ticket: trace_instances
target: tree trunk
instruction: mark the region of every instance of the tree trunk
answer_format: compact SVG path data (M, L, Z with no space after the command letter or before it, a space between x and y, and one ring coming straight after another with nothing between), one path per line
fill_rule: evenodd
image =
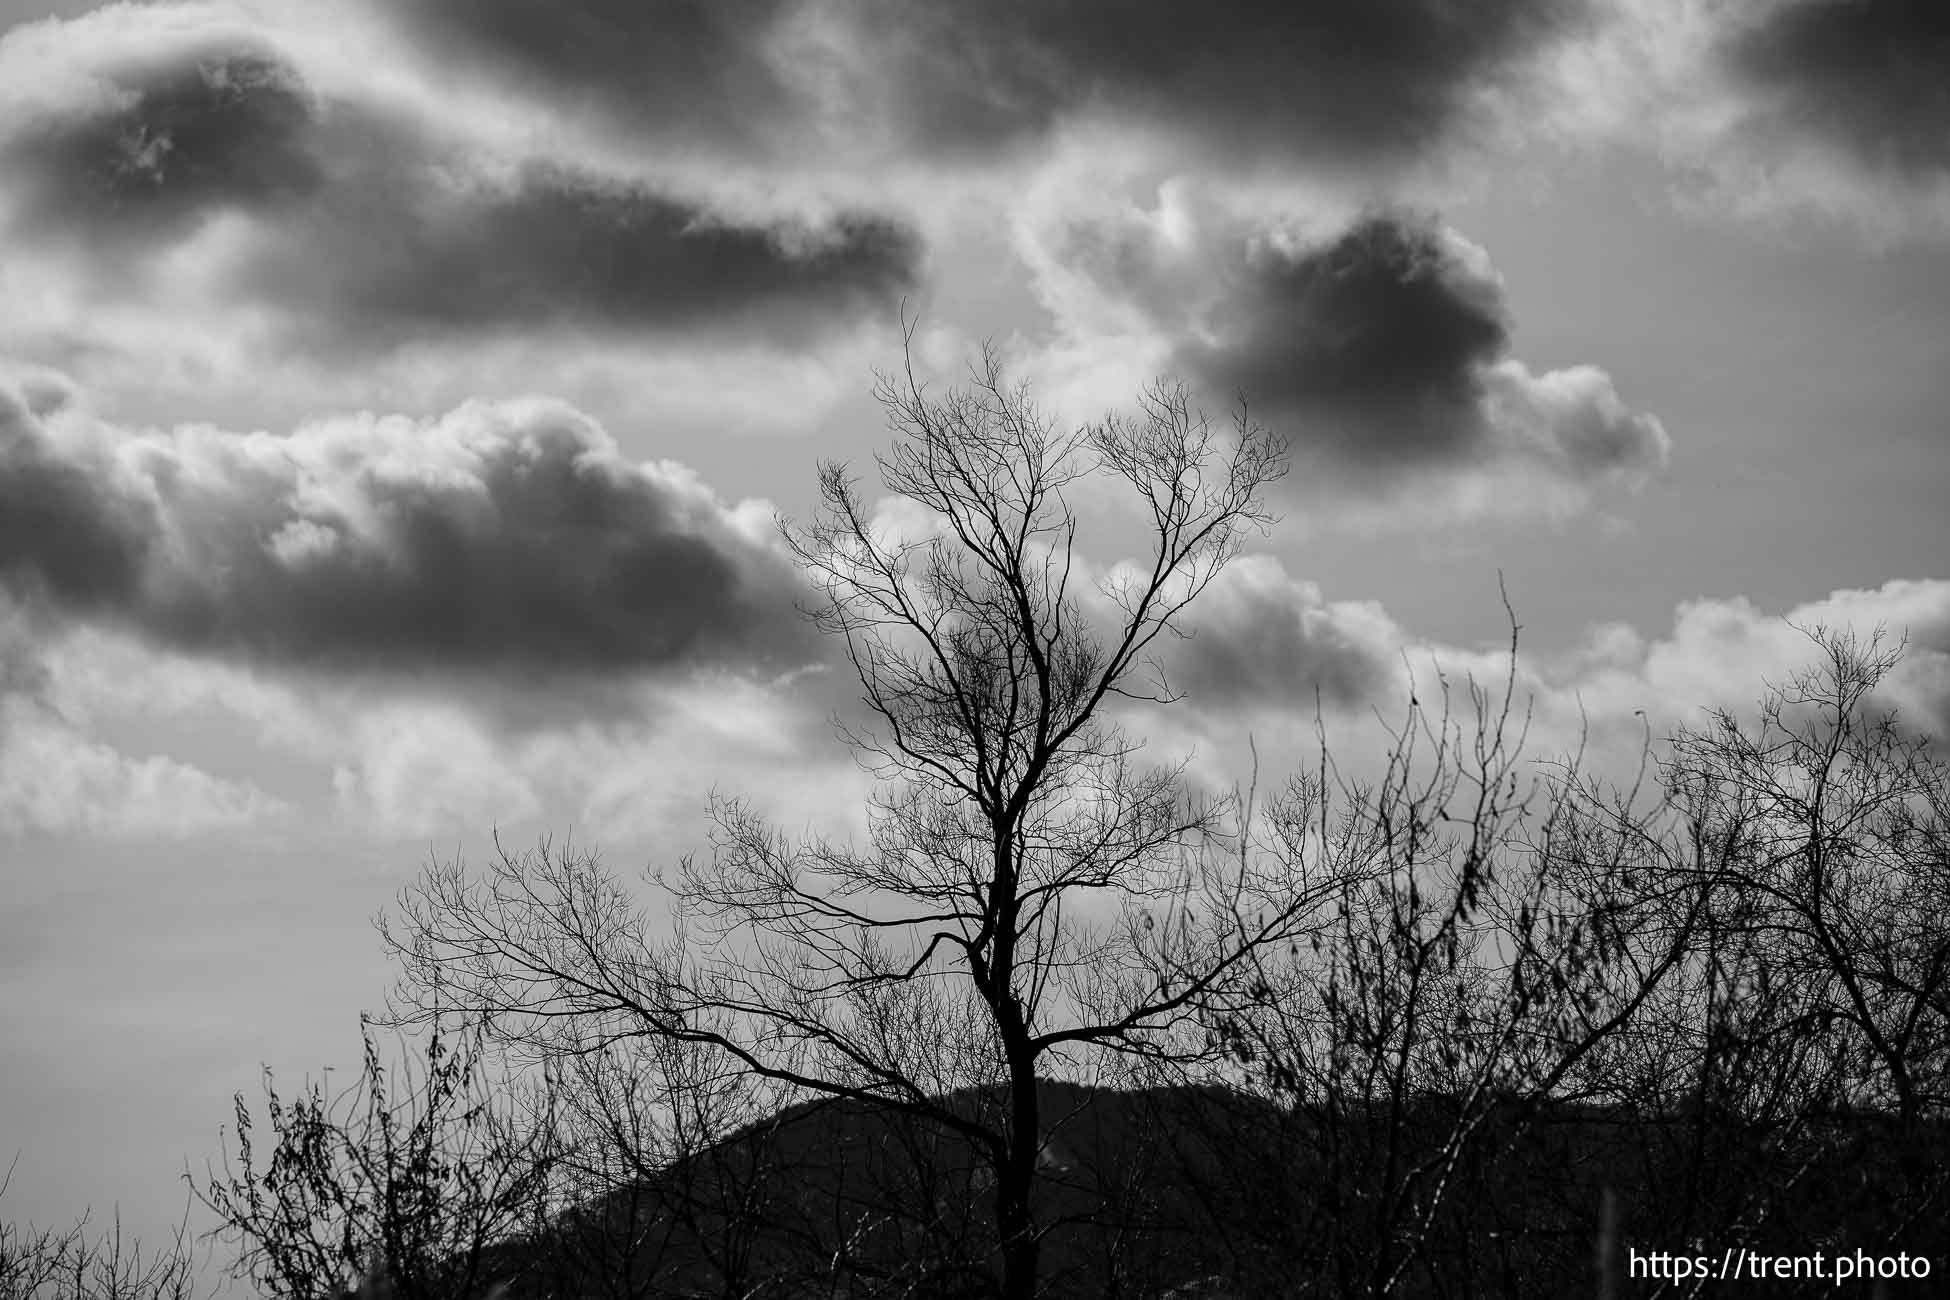
M1011 1063L1011 1130L1008 1150L997 1180L997 1222L1003 1265L1002 1300L1033 1300L1038 1291L1039 1241L1031 1211L1031 1197L1039 1146L1039 1100L1033 1063Z

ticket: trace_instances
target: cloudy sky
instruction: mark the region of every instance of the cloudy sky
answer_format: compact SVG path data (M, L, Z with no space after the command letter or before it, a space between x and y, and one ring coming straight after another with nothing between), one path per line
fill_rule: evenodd
M1238 398L1292 441L1278 524L1211 592L1172 667L1190 698L1142 727L1215 778L1308 732L1318 697L1338 734L1368 733L1424 665L1497 673L1499 570L1518 610L1541 750L1590 732L1603 748L1746 699L1805 656L1790 621L1885 626L1912 646L1888 701L1940 733L1950 709L1950 10L1934 0L1322 0L1279 4L1153 0L249 0L205 4L0 1L0 1159L21 1155L6 1214L51 1222L119 1201L128 1226L153 1235L182 1210L181 1170L215 1156L230 1097L267 1061L288 1076L356 1062L358 1010L379 1004L390 976L369 922L428 859L570 831L628 870L695 848L708 790L746 791L791 827L843 817L862 787L825 721L848 697L830 650L801 620L773 520L809 509L819 460L864 458L886 438L871 371L898 362L904 303L920 370L949 382L989 339L1059 423L1097 419L1158 374L1182 377L1220 420ZM1124 558L1114 509L1081 548L1100 569Z

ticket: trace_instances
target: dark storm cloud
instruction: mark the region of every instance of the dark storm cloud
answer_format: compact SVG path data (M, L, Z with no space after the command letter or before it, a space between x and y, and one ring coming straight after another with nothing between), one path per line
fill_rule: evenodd
M191 428L168 434L107 436L99 427L58 436L10 396L0 409L0 579L10 596L48 612L123 627L170 649L325 671L475 672L521 678L611 677L704 668L777 673L815 660L818 648L795 608L796 574L774 549L750 536L714 497L678 473L625 462L601 427L559 403L468 405L436 422L360 419L310 426L284 438Z
M144 503L105 489L87 465L66 459L41 433L40 415L47 409L32 389L0 380L0 584L15 598L31 605L46 600L80 611L107 611L134 597L156 521Z
M1244 397L1256 417L1286 432L1297 455L1333 472L1333 481L1378 483L1423 472L1524 463L1579 484L1617 472L1628 476L1664 463L1669 440L1656 418L1626 407L1605 372L1590 365L1534 374L1510 354L1510 323L1502 287L1485 253L1431 216L1396 210L1369 213L1330 237L1303 239L1282 228L1257 229L1177 195L1158 214L1132 210L1054 222L1054 231L1031 254L1052 269L1055 311L1140 313L1165 353L1165 367L1214 397Z
M1472 97L1561 30L1579 21L1584 5L1556 0L1494 0L1464 5L1448 0L1218 0L1193 6L1172 0L1007 0L976 6L952 0L868 0L863 27L877 66L895 86L904 115L928 144L990 146L1045 129L1065 114L1098 110L1189 133L1222 148L1361 161L1415 155L1434 143L1467 111Z
M1365 218L1325 246L1288 251L1266 244L1248 251L1235 273L1231 291L1205 321L1210 337L1182 347L1178 362L1218 391L1243 393L1270 411L1305 411L1314 442L1331 441L1342 457L1354 462L1438 459L1468 451L1482 436L1483 373L1508 347L1508 325L1498 285L1481 270L1467 265L1434 224L1382 214Z
M1796 0L1779 6L1730 41L1724 52L1735 75L1764 97L1756 106L1762 120L1775 128L1806 132L1840 145L1869 166L1914 176L1950 170L1950 7L1937 0Z
M214 277L240 299L273 309L303 344L359 350L427 336L502 333L554 325L629 334L740 330L781 342L815 339L823 329L890 307L914 282L921 251L911 230L880 215L846 214L820 222L734 220L690 201L570 166L512 163L460 148L432 127L365 103L325 100L309 90L298 70L261 43L211 35L96 68L66 85L66 98L0 127L0 193L13 198L15 235L68 253L101 291L139 290L141 269L166 259L219 214L244 218L215 257Z
M741 144L785 142L815 123L903 141L921 151L985 152L1035 138L1073 115L1096 112L1191 134L1209 144L1275 155L1360 161L1415 156L1446 134L1484 89L1504 84L1515 65L1584 17L1582 0L1310 0L1306 3L1218 0L1193 6L1170 0L992 0L663 0L410 0L388 10L437 58L457 51L572 106L593 102L634 127Z
M469 0L405 0L385 7L437 53L471 55L484 59L498 73L513 75L544 91L576 102L594 98L607 109L648 125L729 141L745 141L752 131L793 117L806 109L765 47L780 18L796 5L790 0Z
M314 105L299 75L267 48L234 44L189 46L162 60L129 62L102 70L104 98L80 113L31 123L18 133L6 155L16 178L25 181L38 226L96 237L112 233L129 240L153 240L228 208L266 207L313 192L323 178L309 141L315 124Z
M556 168L530 167L510 180L483 180L458 189L428 184L408 171L396 185L373 176L293 217L289 235L261 253L242 278L252 294L328 308L333 331L353 340L436 331L530 330L545 325L668 332L738 326L783 341L808 337L822 325L887 308L912 286L920 246L910 230L881 218L846 215L821 228L739 226L716 219L689 204Z

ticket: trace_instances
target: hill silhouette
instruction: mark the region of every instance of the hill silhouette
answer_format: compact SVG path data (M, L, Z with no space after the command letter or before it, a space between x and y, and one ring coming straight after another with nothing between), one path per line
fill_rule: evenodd
M1942 1213L1950 1132L1940 1125L1905 1133L1880 1114L1839 1114L1786 1131L1696 1112L1634 1117L1611 1107L1525 1104L1496 1105L1451 1174L1420 1251L1391 1294L1412 1297L1598 1295L1601 1208L1609 1195L1620 1208L1613 1251L1692 1250L1698 1240L1782 1254L1861 1249L1877 1254L1906 1250L1943 1260L1950 1241ZM1402 1110L1288 1107L1217 1085L1123 1089L1044 1081L1045 1136L1035 1214L1044 1231L1044 1296L1194 1299L1369 1294L1390 1246L1372 1233L1386 1152L1407 1165L1434 1154L1458 1116L1452 1100L1431 1097ZM984 1163L963 1138L857 1102L833 1100L795 1105L647 1178L561 1216L550 1231L503 1248L512 1300L733 1296L991 1297L999 1286ZM995 1096L969 1090L950 1099L968 1111L999 1103ZM1762 1285L1753 1294L1801 1294Z

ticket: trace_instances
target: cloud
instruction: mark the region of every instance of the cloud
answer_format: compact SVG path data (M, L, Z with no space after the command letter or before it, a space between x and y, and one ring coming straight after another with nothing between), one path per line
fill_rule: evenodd
M191 43L156 61L129 62L108 70L86 99L13 133L7 157L26 193L28 228L133 242L176 236L220 208L270 210L314 193L325 178L308 140L319 111L301 77L269 47L242 36Z
M608 112L639 126L721 143L752 145L760 135L788 127L811 106L775 47L785 20L802 7L791 0L664 0L650 5L633 0L408 0L384 7L420 44L444 57L470 57L548 97L599 101Z
M477 179L450 186L410 177L401 186L375 181L297 215L276 241L248 258L238 279L249 296L324 311L339 347L369 339L403 343L429 331L448 337L568 328L691 336L698 331L763 338L788 347L811 343L823 327L870 318L891 308L914 283L919 245L909 230L884 218L846 213L822 227L783 223L767 228L737 225L686 202L557 168L531 164L506 177Z
M116 9L82 22L39 26L0 40L0 151L8 232L23 244L66 255L66 270L100 301L158 298L198 322L248 306L285 347L369 353L431 338L460 340L564 330L642 338L745 337L796 348L889 310L918 276L920 243L903 223L878 212L729 213L696 196L669 192L646 179L472 139L369 88L317 88L294 55L270 38L198 9Z
M166 755L131 756L78 731L25 697L0 695L0 829L12 835L85 833L135 839L182 838L253 825L287 810L283 804L250 784L223 779Z
M1395 213L1368 214L1325 243L1293 245L1260 236L1236 240L1217 267L1221 295L1174 346L1173 365L1211 391L1242 394L1269 418L1287 424L1300 450L1377 477L1419 467L1506 458L1541 459L1574 480L1655 467L1664 462L1668 438L1655 418L1626 409L1603 370L1588 366L1536 376L1509 356L1510 326L1500 283L1484 252L1432 218Z
M13 836L88 833L115 837L180 838L252 825L289 811L284 804L249 782L230 781L166 754L133 755L88 734L86 711L73 710L65 697L47 627L0 591L0 834Z
M1940 6L1908 0L1778 0L1752 10L1728 9L1706 31L1696 64L1681 66L1698 83L1677 102L1697 101L1668 129L1668 151L1703 181L1695 198L1745 217L1811 214L1842 220L1882 242L1950 231L1950 94L1941 71L1950 55L1950 27Z
M1684 706L1750 709L1763 690L1763 681L1783 682L1796 670L1813 664L1821 653L1803 629L1851 630L1865 643L1880 629L1888 648L1903 642L1904 658L1880 688L1878 705L1895 709L1910 728L1950 741L1950 580L1891 580L1876 588L1838 590L1821 599L1804 602L1779 615L1771 615L1744 599L1702 599L1684 603L1676 611L1672 634L1646 649L1641 672L1649 690L1662 700Z
M452 703L420 701L361 711L355 722L355 753L333 768L332 781L341 820L374 827L392 835L428 838L474 833L484 826L500 827L527 822L541 810L536 778L507 743L468 711Z
M38 420L17 396L0 398L0 579L15 597L60 615L125 628L164 648L325 672L472 673L522 682L719 670L768 674L818 659L814 636L794 610L797 577L769 539L769 511L759 503L728 508L678 465L627 462L606 430L573 409L551 401L467 405L433 421L362 416L311 423L284 437L194 426L131 434L75 412Z
M1615 477L1629 481L1664 464L1670 440L1657 418L1628 408L1605 371L1589 365L1535 374L1510 354L1511 325L1501 283L1485 252L1430 215L1377 209L1310 229L1219 211L1177 186L1165 186L1156 211L1110 206L1030 220L1023 235L1045 299L1073 336L1136 337L1145 356L1221 400L1243 395L1256 417L1289 435L1298 458L1338 480L1382 486L1428 475L1509 468L1525 470L1575 486Z
M1499 286L1475 252L1438 225L1391 216L1363 218L1325 245L1288 248L1264 240L1244 242L1222 273L1230 282L1195 334L1178 343L1177 365L1216 391L1243 393L1264 410L1306 412L1310 445L1329 441L1337 457L1360 464L1449 458L1483 441L1483 372L1508 346L1509 332Z
M1845 149L1868 170L1909 178L1950 175L1950 77L1950 11L1930 0L1790 0L1765 9L1759 19L1728 37L1721 53L1737 82L1757 100L1750 130L1804 134Z
M1587 738L1607 754L1614 770L1633 758L1646 726L1656 740L1679 726L1702 727L1710 710L1724 709L1749 722L1771 685L1787 685L1796 673L1820 666L1824 653L1807 632L1818 629L1852 633L1864 647L1880 632L1884 649L1904 645L1904 656L1880 687L1871 709L1894 709L1902 726L1940 739L1950 736L1950 580L1893 580L1874 588L1837 590L1782 610L1769 610L1744 597L1702 597L1678 603L1668 631L1651 637L1621 623L1591 627L1580 644L1560 654L1523 653L1519 700L1532 699L1541 752L1567 751ZM1474 668L1484 677L1485 657L1451 647L1429 647L1432 654L1455 668Z
M1538 100L1537 126L1582 142L1655 149L1674 174L1672 192L1684 208L1749 220L1812 216L1846 223L1879 242L1941 235L1950 228L1950 98L1941 71L1950 55L1950 19L1930 0L1617 0L1613 19L1563 46L1550 71L1556 87Z
M382 677L293 671L291 664L220 659L161 646L129 631L107 626L61 627L0 608L0 774L27 773L0 794L0 834L158 826L157 833L188 834L251 822L325 848L361 852L376 839L455 842L496 827L520 837L547 826L597 829L604 838L703 840L704 793L712 787L748 791L807 825L855 816L858 801L834 803L833 794L868 781L833 738L827 716L859 694L826 665L770 677L729 672L667 673L596 685L456 670ZM186 831L165 831L168 799L138 800L141 791L177 790Z
M1168 0L1054 4L1023 0L973 7L946 0L885 0L860 6L869 53L915 136L929 147L995 148L1081 115L1125 119L1232 154L1362 164L1416 157L1447 136L1493 91L1506 86L1524 59L1582 20L1582 6L1514 0L1459 6L1435 0L1342 0L1294 6L1234 0L1203 6L1194 19Z
M1275 708L1309 711L1316 701L1333 708L1364 705L1386 693L1401 677L1400 650L1407 636L1376 602L1327 602L1318 584L1294 578L1271 556L1253 555L1237 557L1193 605L1185 627L1190 636L1169 646L1165 664L1168 683L1195 709L1253 713Z
M1578 365L1534 375L1521 361L1505 358L1482 372L1484 420L1498 449L1545 466L1572 481L1588 481L1610 475L1632 478L1666 464L1671 438L1656 416L1627 407L1608 373L1594 365Z
M0 382L0 583L18 597L30 601L43 597L84 614L108 610L132 598L141 579L145 551L158 524L151 506L140 499L102 488L85 458L71 457L47 436L41 419L48 406L30 388Z
M1802 629L1851 631L1865 647L1880 628L1885 649L1903 642L1906 652L1869 703L1872 711L1895 710L1899 726L1942 742L1950 733L1950 580L1897 580L1876 588L1839 590L1776 612L1741 597L1695 599L1679 603L1665 632L1649 634L1621 623L1593 626L1575 645L1547 651L1522 643L1513 672L1507 640L1465 646L1418 636L1377 603L1325 601L1315 583L1294 578L1269 556L1239 558L1192 610L1194 636L1165 648L1167 673L1186 698L1172 706L1124 705L1127 726L1163 754L1190 754L1194 778L1215 791L1312 767L1321 757L1313 726L1318 701L1331 761L1340 774L1358 780L1377 777L1411 696L1435 719L1445 708L1467 736L1478 723L1470 687L1485 690L1496 708L1510 686L1509 740L1524 734L1522 774L1542 776L1549 764L1578 756L1588 775L1630 785L1650 742L1655 756L1675 729L1708 725L1708 710L1723 709L1751 724L1768 689L1822 663L1823 651Z
M1465 7L1434 0L1335 0L1292 6L1225 0L1202 7L1194 22L1167 0L1005 1L974 6L946 0L681 0L651 5L615 0L408 0L383 10L427 59L461 60L573 113L591 108L632 132L759 156L786 157L806 148L891 158L979 157L1042 141L1074 122L1108 122L1242 156L1370 166L1419 158L1519 87L1531 58L1587 21L1587 6L1546 0L1493 0Z

